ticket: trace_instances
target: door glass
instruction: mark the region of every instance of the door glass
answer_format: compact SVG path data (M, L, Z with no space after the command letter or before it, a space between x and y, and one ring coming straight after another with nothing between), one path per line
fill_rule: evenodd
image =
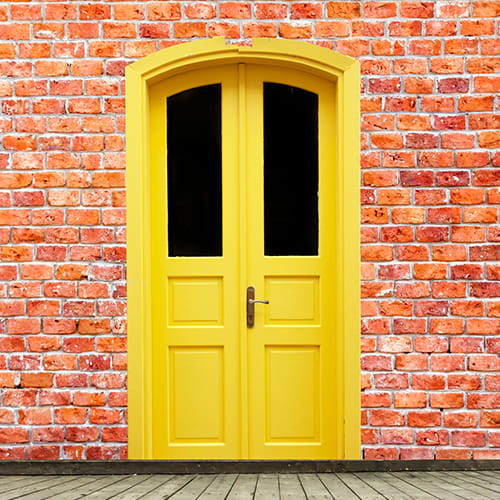
M297 255L318 255L318 95L293 86L264 82L264 239L265 255L274 256Z
M168 202L168 252L170 257L193 256L222 256L222 224L221 129L221 84L215 84L195 88L178 93L167 98L167 138Z

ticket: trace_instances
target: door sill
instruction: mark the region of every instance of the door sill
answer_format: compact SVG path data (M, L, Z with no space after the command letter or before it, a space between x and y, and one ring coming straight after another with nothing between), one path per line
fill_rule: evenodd
M82 475L93 474L97 475L114 474L191 474L256 473L323 473L346 472L386 472L409 471L457 471L500 470L500 460L491 460L108 460L97 461L52 460L0 460L0 475Z

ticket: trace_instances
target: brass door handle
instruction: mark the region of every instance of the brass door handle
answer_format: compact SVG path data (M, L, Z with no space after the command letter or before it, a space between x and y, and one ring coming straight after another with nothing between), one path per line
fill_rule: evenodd
M268 300L255 300L255 288L251 286L247 288L247 328L253 328L255 315L254 314L254 303L270 304Z

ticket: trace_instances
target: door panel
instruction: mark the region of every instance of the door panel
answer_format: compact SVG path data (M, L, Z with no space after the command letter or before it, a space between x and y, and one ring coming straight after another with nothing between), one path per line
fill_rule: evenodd
M334 320L333 283L335 200L325 193L335 193L333 129L334 125L334 84L301 72L247 64L223 66L179 75L154 85L151 90L151 122L154 127L151 140L154 207L161 207L151 215L156 234L151 257L156 269L152 305L153 399L153 458L289 458L327 459L335 455L335 430L338 417L334 410ZM221 156L220 200L211 175L197 174L191 162L203 162L213 171L216 154ZM255 286L255 298L268 300L269 304L255 303L255 327L246 328L246 288ZM219 88L220 106L193 105L199 97L214 91ZM188 221L209 215L215 221L221 208L222 227ZM219 140L213 130L220 123L220 148L212 147L202 135L208 126L210 142ZM175 125L183 136L180 140L171 130ZM189 176L197 176L189 193ZM183 148L191 159L184 165ZM208 117L202 113L220 113L220 117ZM181 236L177 245L171 231ZM212 233L200 237L208 226ZM192 154L191 148L208 152ZM223 246L212 243L220 238Z
M157 210L150 215L155 229L152 255L155 271L152 301L153 336L151 349L153 353L152 424L153 458L226 458L240 456L240 344L237 294L239 289L238 235L239 227L236 189L238 185L237 156L233 143L238 139L236 115L228 111L237 108L237 67L228 66L176 76L152 87L150 112L153 129L151 149L155 154L151 161L154 174L151 190ZM214 172L217 153L205 136L221 142L221 189L214 189L212 179L203 177L205 166ZM200 93L190 89L207 89L220 87L220 107L200 104ZM169 158L167 147L169 137L174 137L174 158ZM221 124L219 139L206 127ZM171 170L176 161L180 180L175 184ZM184 136L179 139L169 128L181 128ZM174 207L167 197L172 191L177 202ZM210 219L204 224L192 223L195 218ZM190 177L194 185L192 197L189 192ZM174 112L169 113L168 102L174 105ZM194 112L190 97L199 108ZM222 215L222 227L215 221ZM171 235L172 230L179 236L176 241ZM187 164L182 155L183 149L188 160ZM222 244L217 244L217 238L222 238ZM211 231L218 234L212 239ZM220 113L217 118L210 113Z
M299 107L317 105L316 122L310 123L316 138L300 124L298 128L307 136L302 144L292 129L289 147L295 154L284 156L295 171L302 168L302 162L312 156L314 160L303 168L317 169L316 174L308 172L304 187L306 202L302 209L309 215L300 221L301 229L295 237L311 239L309 244L298 245L284 237L278 253L267 251L262 223L265 218L264 204L256 202L252 207L253 216L248 218L248 243L247 250L248 282L256 289L256 297L268 300L271 304L256 308L255 326L248 334L249 441L249 455L260 458L288 458L317 459L333 457L335 421L333 384L334 306L330 289L333 276L333 223L335 219L335 205L331 193L335 192L333 163L334 97L333 84L303 73L272 68L251 66L247 71L248 99L252 104L248 121L252 126L252 133L248 134L249 152L247 176L248 200L261 200L265 197L267 177L263 173L270 168L265 166L265 161L279 161L279 155L268 155L261 145L263 136L280 135L266 132L264 89L267 82L301 88L297 92L309 98L297 102L299 120L307 120L310 112ZM281 114L294 130L297 124L289 110L277 108L274 113ZM292 182L292 187L298 195L301 187ZM284 99L282 106L290 106L289 99ZM314 154L312 147L316 142L318 151ZM293 224L289 224L289 232L294 230ZM318 187L311 193L315 181ZM320 234L310 233L311 228ZM295 212L289 210L291 218Z

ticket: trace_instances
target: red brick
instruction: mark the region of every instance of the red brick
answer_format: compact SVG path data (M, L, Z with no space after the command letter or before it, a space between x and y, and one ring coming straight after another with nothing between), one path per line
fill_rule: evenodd
M436 261L462 261L466 260L466 247L462 245L440 245L438 246L434 246L432 250L432 259Z
M465 368L465 356L460 354L432 354L431 357L431 367L433 371L442 371L446 372L451 371L463 371Z
M470 450L458 449L450 449L438 448L436 451L436 459L455 460L460 460L469 459L472 457L472 453Z
M467 407L473 409L495 409L500 408L500 394L467 394Z
M41 322L39 318L9 318L7 321L7 332L10 334L35 334L40 333L40 322Z
M379 339L379 351L383 353L393 353L408 352L412 351L412 343L410 337L393 336L395 337L388 336L384 336ZM398 356L396 359L396 364L398 361Z
M415 263L413 267L414 273L414 278L418 280L440 280L446 278L447 272L447 264L425 263Z
M452 440L452 445L455 446L474 447L485 446L486 442L486 433L483 431L461 431L457 430L451 432Z
M460 297L461 298L466 296L466 283L462 282L455 281L451 282L434 282L432 285L433 297L438 298ZM454 277L457 278L458 276L458 272ZM452 272L453 275L453 269Z
M498 355L470 355L468 362L468 366L471 371L500 371L500 361Z
M382 315L389 316L411 316L412 310L412 303L408 301L383 301L380 305L380 311Z
M361 361L361 367L363 370L378 371L384 371L391 370L392 367L391 358L387 356L373 355L363 355Z
M365 448L363 451L363 457L368 460L397 460L399 457L399 449L394 447L377 447L375 448Z
M426 336L424 337L417 337L414 339L415 351L424 353L441 352L448 352L448 341L446 338L430 336Z
M53 374L49 373L21 373L21 387L26 388L43 388L52 387L53 381Z
M0 427L0 443L24 443L29 442L29 432L27 428L14 427Z
M361 429L361 440L362 444L374 444L378 443L378 431L373 429Z
M430 287L428 283L420 283L400 283L396 284L395 292L397 297L408 298L417 298L426 297L430 296Z
M408 388L408 374L388 373L376 373L374 375L375 387L378 389L401 389ZM386 423L382 425L387 425Z
M425 392L395 392L394 395L394 408L422 408L426 407L426 402L427 398Z
M66 440L72 442L86 442L97 441L99 434L99 429L96 427L92 427L67 427L66 432Z
M462 353L467 352L483 352L484 349L483 340L479 338L461 337L456 338L450 338L450 352ZM472 360L469 357L469 366L470 368Z
M421 245L402 245L397 248L397 258L402 261L406 260L410 261L429 260L429 248Z
M425 333L427 327L425 319L413 318L395 318L393 323L394 333L397 334L406 334Z
M448 315L449 310L448 301L425 300L427 301L417 301L415 304L415 312L416 316L444 316Z
M93 424L117 424L122 422L122 411L120 410L100 408L91 408L90 411L89 421Z
M56 374L56 380L55 387L70 387L72 388L77 387L88 387L88 376L85 374Z
M439 334L460 334L464 332L465 320L461 318L430 318L430 333Z
M97 406L104 406L106 403L106 397L105 393L99 392L91 392L93 393L85 392L76 392L73 397L73 404L76 406L81 406L85 407L92 406L90 407Z
M395 365L396 370L407 371L420 371L428 369L428 356L425 354L402 354L396 356Z
M406 205L410 204L410 200L411 194L410 190L406 189L378 189L378 205ZM375 203L375 199L373 199L373 203Z
M255 37L264 37L273 38L277 36L277 29L275 23L269 22L248 22L244 24L243 32L244 36L248 38Z
M462 408L464 405L464 395L459 393L431 393L430 396L430 406L433 408Z
M383 429L380 431L381 437L381 443L386 444L409 444L413 443L413 431L410 429L399 428L401 429Z
M127 442L128 438L128 433L126 427L104 427L102 430L102 442Z
M297 23L293 23L281 22L279 25L279 33L281 37L286 38L293 39L297 39L310 38L312 34L312 27L308 24Z
M413 228L405 226L393 226L391 227L387 227L381 228L380 237L380 242L399 242L397 243L406 242L410 242L414 240L413 232Z
M416 431L416 442L418 445L431 446L440 446L449 444L449 430L439 429L438 430L434 430Z
M363 393L361 397L361 403L362 407L366 408L377 407L389 407L391 403L391 399L389 394L384 392L385 393L378 393L375 392L371 393Z
M382 318L378 318L376 319L367 319L362 321L361 329L363 334L376 334L389 333L390 329L390 324L388 319Z
M124 387L124 380L122 375L118 373L96 373L91 375L90 380L91 386L101 389L109 389L113 388L115 389Z
M303 19L320 18L323 13L323 7L320 3L304 2L302 3L295 3L291 5L291 19Z
M477 427L478 422L478 418L477 413L473 412L454 412L452 413L445 413L444 418L444 426L451 428L456 428Z
M378 272L378 278L381 280L396 280L411 279L411 272L409 264L395 264L393 265L379 265Z
M441 426L442 422L441 412L437 411L408 411L408 425L411 427L432 427ZM433 394L431 394L432 399Z
M411 381L412 379L412 388L419 390L441 390L445 388L445 376L436 374L412 374Z
M480 389L482 384L480 375L464 374L450 374L448 377L448 385L449 389L459 389L468 391L472 390L476 390Z

